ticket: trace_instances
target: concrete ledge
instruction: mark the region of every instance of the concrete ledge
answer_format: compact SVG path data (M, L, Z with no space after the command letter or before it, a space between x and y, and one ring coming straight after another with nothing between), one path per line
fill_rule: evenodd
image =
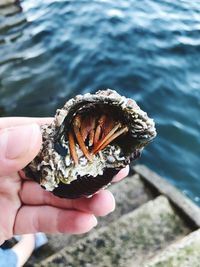
M130 266L137 267L144 263L144 261L153 256L153 255L173 242L181 238L191 231L185 224L183 220L177 215L166 198L161 196L154 200L150 201L134 211L121 217L118 221L112 223L108 226L102 228L92 233L86 238L74 244L69 245L58 253L48 258L36 266L44 267L79 267L92 267L96 266L101 267L124 267Z
M164 195L169 198L169 200L173 202L174 205L179 208L190 221L190 222L196 226L196 229L200 227L200 208L194 204L191 200L184 195L178 190L173 186L171 185L161 177L143 165L138 165L133 168L133 169L136 173L153 187L158 190L159 193Z
M200 230L197 230L184 238L180 241L172 245L160 254L158 255L152 260L148 263L143 266L144 267L199 267L200 265Z

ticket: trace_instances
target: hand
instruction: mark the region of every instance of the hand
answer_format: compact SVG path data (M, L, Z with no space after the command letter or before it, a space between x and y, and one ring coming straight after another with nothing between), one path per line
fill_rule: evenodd
M113 211L115 207L115 203L113 195L107 190L102 190L91 198L85 198L72 200L56 198L53 194L42 189L39 184L33 181L21 178L19 171L27 165L39 152L41 146L42 140L39 124L49 123L53 120L50 118L1 118L0 121L0 244L11 237L15 234L23 234L39 232L54 233L64 233L77 234L84 233L92 229L97 223L96 216L104 216ZM128 175L128 167L119 172L113 181L117 181Z

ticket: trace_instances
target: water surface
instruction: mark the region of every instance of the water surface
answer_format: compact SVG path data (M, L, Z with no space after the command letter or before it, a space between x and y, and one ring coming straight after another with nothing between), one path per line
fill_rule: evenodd
M134 98L139 104L156 122L158 133L158 137L144 152L139 162L147 165L167 179L200 205L200 164L199 160L200 150L200 58L200 1L162 0L121 0L83 1L23 0L20 6L0 7L0 116L49 116L69 98L79 93L94 92L99 89L112 88L125 95Z

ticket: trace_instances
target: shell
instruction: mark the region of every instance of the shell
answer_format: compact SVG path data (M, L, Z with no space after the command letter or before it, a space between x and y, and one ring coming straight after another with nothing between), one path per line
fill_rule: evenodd
M25 168L26 175L37 181L43 187L57 196L67 198L76 198L92 195L109 184L115 174L133 160L139 157L144 146L150 142L156 135L155 125L153 120L149 118L145 112L141 110L134 100L121 96L113 90L108 89L99 91L94 94L77 95L76 97L67 101L62 109L57 110L54 121L51 125L43 125L41 129L43 137L43 144L41 150L34 160ZM85 142L81 146L81 140Z

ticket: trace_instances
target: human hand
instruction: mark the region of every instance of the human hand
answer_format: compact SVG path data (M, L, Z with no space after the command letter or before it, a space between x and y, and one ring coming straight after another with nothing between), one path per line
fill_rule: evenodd
M107 190L102 190L97 194L90 198L84 198L72 200L68 199L61 199L46 191L38 184L33 181L23 178L19 175L19 171L23 168L38 154L42 142L42 138L39 125L52 122L52 118L0 118L0 244L11 237L15 234L23 234L39 232L52 233L60 233L79 234L84 233L92 229L97 223L96 216L104 216L113 211L115 207L115 203L113 195ZM119 172L113 180L115 182L120 180L128 174L128 167Z

